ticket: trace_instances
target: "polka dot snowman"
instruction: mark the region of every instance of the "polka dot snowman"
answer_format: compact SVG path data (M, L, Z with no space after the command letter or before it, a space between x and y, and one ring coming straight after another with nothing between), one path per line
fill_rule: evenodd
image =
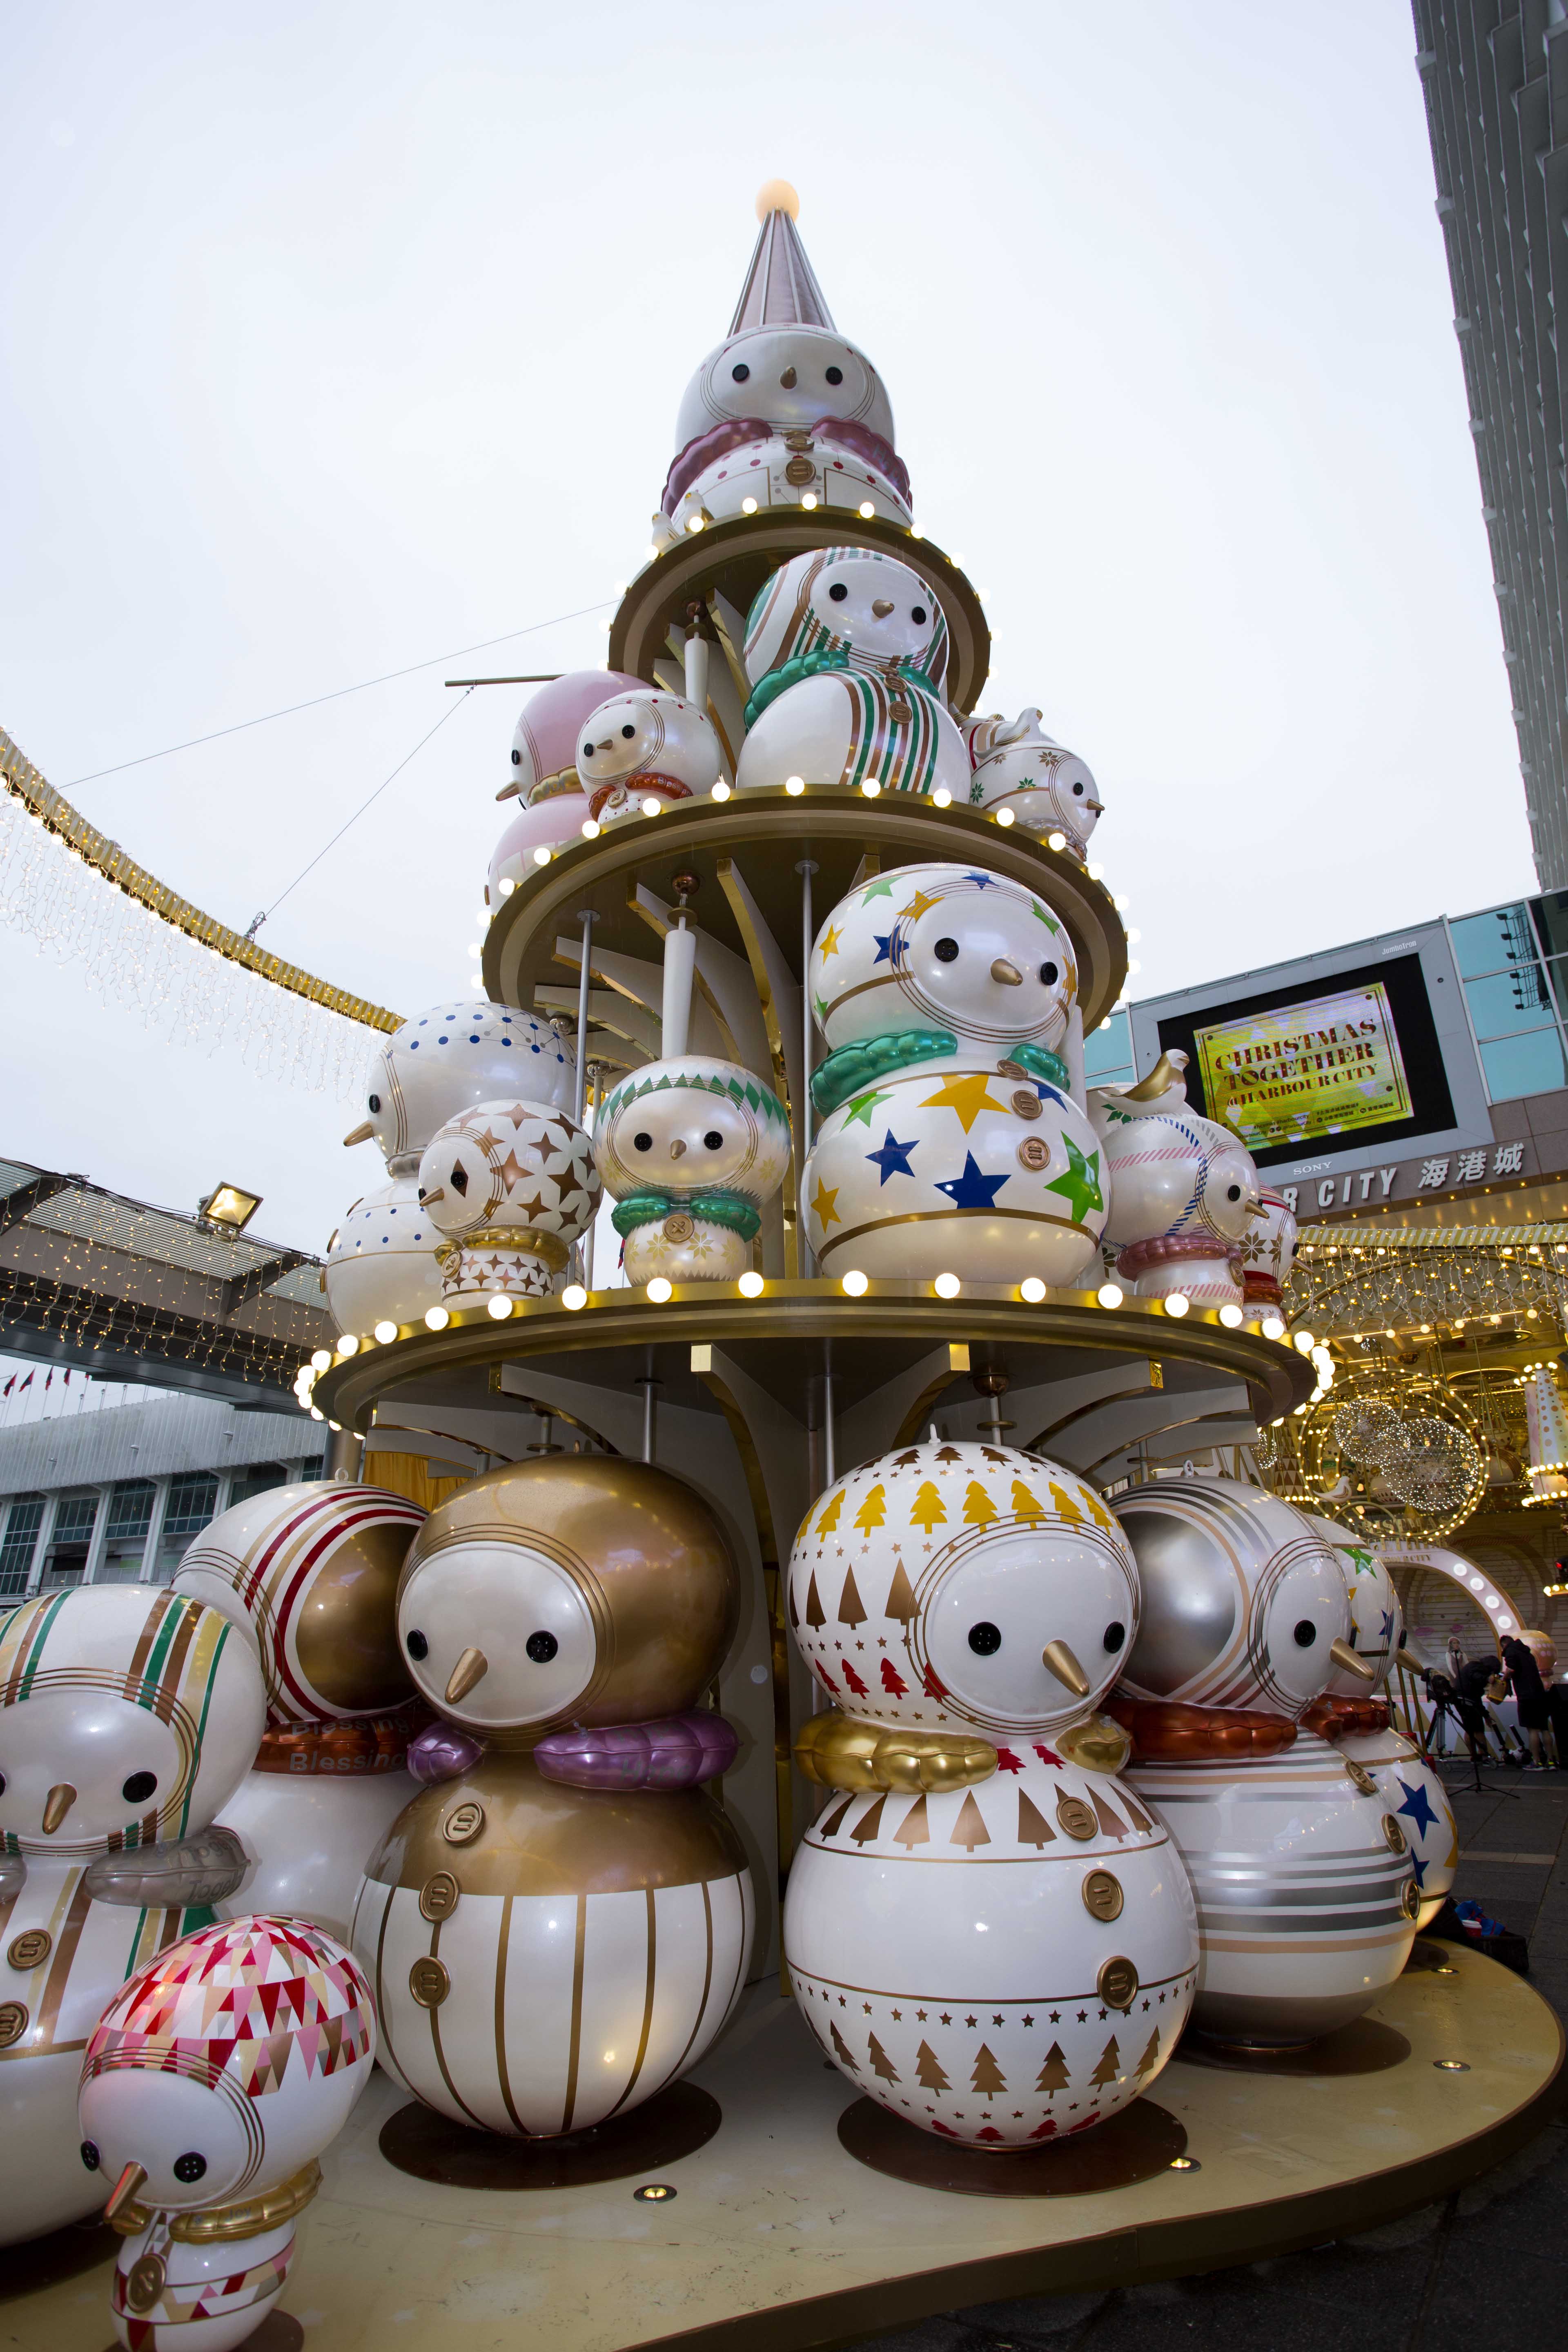
M329 1241L324 1278L331 1309L339 1330L363 1335L372 1332L384 1319L400 1325L417 1321L442 1298L441 1277L435 1253L440 1235L419 1202L416 1174L410 1172L389 1177L351 1205Z
M1094 778L1083 761L1043 732L1039 709L1030 707L1010 723L994 714L969 723L964 732L973 767L968 800L993 815L1006 808L1023 829L1044 839L1058 832L1074 856L1082 860L1102 809Z
M463 1307L487 1297L544 1297L563 1287L572 1246L588 1230L598 1207L601 1188L589 1136L566 1111L515 1100L483 1103L446 1122L427 1146L419 1163L420 1203L445 1238L437 1247L445 1304Z
M723 756L713 723L693 703L674 695L645 687L605 701L584 720L576 760L591 818L602 824L642 812L648 799L661 807L710 793L724 772Z
M1187 1056L1173 1050L1135 1087L1094 1089L1089 1112L1108 1171L1111 1198L1105 1235L1118 1250L1117 1271L1138 1297L1163 1297L1178 1291L1196 1305L1215 1307L1242 1304L1244 1246L1260 1210L1259 1181L1252 1158L1229 1131L1188 1108L1183 1074Z
M1121 1530L1086 1481L1039 1456L988 1444L930 1443L869 1462L836 1483L807 1514L789 1563L788 1611L795 1642L834 1707L810 1722L796 1751L808 1776L835 1789L795 1857L785 1902L784 1943L795 1998L826 2054L892 2114L942 2137L1004 2153L1090 2128L1148 2089L1173 2053L1191 2004L1199 1955L1191 1893L1165 1827L1117 1779L1127 1740L1098 1708L1139 1629L1138 1571Z
M627 1281L639 1286L659 1276L674 1281L735 1279L747 1269L763 1205L778 1191L791 1155L788 1113L769 1089L742 1067L710 1057L688 1055L643 1066L621 1082L605 1100L596 1122L593 1149L605 1189L617 1202L612 1220L622 1239Z
M813 783L858 785L874 777L884 789L926 793L945 787L956 800L968 799L971 773L967 750L942 697L949 647L945 615L926 583L909 567L876 551L837 546L797 556L771 577L753 604L747 624L743 660L752 688L736 781L741 787L781 786L793 775Z

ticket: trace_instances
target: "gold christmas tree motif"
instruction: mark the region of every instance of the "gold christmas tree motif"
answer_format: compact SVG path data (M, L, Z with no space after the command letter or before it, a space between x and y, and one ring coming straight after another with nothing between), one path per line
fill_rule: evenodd
M963 1847L972 1854L976 1845L992 1843L982 1814L972 1792L967 1792L948 1842Z
M868 2050L869 2063L874 2073L881 2079L890 2084L899 2083L901 2079L873 2032L868 2037Z
M1147 1833L1153 1833L1153 1824L1150 1817L1144 1813L1124 1786L1119 1785L1119 1794L1135 1830Z
M1120 2053L1116 2038L1113 2033L1109 2039L1090 2080L1093 2086L1104 2088L1119 2081Z
M922 1793L893 1832L893 1841L911 1850L915 1845L930 1842L926 1798Z
M1155 2027L1135 2069L1135 2077L1141 2079L1154 2071L1159 2063L1159 2030Z
M1059 2043L1053 2042L1046 2055L1035 2085L1037 2091L1050 2095L1069 2085L1070 2074Z
M834 1531L837 1526L844 1499L844 1491L842 1486L835 1489L819 1520L816 1530L818 1535L825 1535Z
M1127 1836L1127 1826L1116 1811L1102 1796L1093 1779L1089 1781L1089 1796L1101 1832L1119 1843Z
M972 2074L972 2088L983 2096L991 2098L1006 2092L1006 2083L994 2053L986 2043L983 2042L976 2055Z
M800 1622L793 1582L788 1586L788 1618L792 1629L798 1631Z
M1024 1790L1018 1790L1018 1819L1017 1842L1021 1844L1030 1844L1039 1851L1046 1843L1056 1842L1056 1833Z
M815 1571L809 1580L805 1617L807 1625L816 1628L825 1624L826 1617L821 1603Z
M916 2072L918 2081L927 2090L938 2093L948 2091L951 2087L949 2079L930 2045L922 2038L917 2051Z
M934 1484L928 1480L922 1483L914 1499L910 1514L911 1524L921 1527L929 1535L934 1527L946 1522L947 1513Z
M1105 1530L1113 1534L1119 1532L1119 1524L1111 1514L1108 1512L1091 1487L1084 1484L1079 1490L1084 1505L1092 1519Z
M967 1486L963 1515L964 1523L981 1527L989 1526L998 1516L996 1508L986 1490L976 1480L971 1480Z
M867 1620L867 1612L856 1584L852 1567L847 1573L838 1605L837 1615L839 1622L855 1627Z
M854 1801L854 1791L825 1819L818 1825L819 1834L825 1837L833 1836L841 1828L845 1819Z
M1071 1525L1081 1524L1084 1516L1073 1500L1054 1480L1047 1483L1053 1507L1064 1523Z
M886 1802L886 1793L878 1796L875 1801L849 1833L853 1842L862 1844L873 1841L879 1836L881 1818Z
M854 1517L853 1525L858 1530L864 1533L881 1527L885 1520L885 1486L878 1482L869 1488L859 1509Z
M884 1614L907 1625L918 1612L915 1596L900 1558L897 1562L886 1601Z
M1015 1477L1012 1482L1012 1507L1014 1515L1026 1520L1043 1519L1048 1515L1025 1481Z
M839 2032L836 2024L830 2023L830 2035L835 2053L841 2064L857 2073L860 2071L858 2063Z

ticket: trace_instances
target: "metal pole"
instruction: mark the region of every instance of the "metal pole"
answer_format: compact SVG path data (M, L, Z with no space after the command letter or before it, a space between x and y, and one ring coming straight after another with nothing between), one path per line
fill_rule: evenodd
M582 930L581 967L576 1039L576 1067L575 1116L580 1125L584 1115L586 1082L586 1054L590 983L590 933L598 918L592 909L582 909L579 916Z
M658 1383L654 1370L654 1352L651 1345L647 1351L647 1370L638 1379L645 1393L643 1440L643 1462L650 1464L655 1460L655 1391Z
M833 1387L834 1376L829 1369L825 1371L823 1381L823 1409L824 1460L826 1487L831 1487L837 1479L836 1456L836 1437Z
M797 1208L799 1223L798 1254L802 1275L808 1278L816 1269L806 1237L805 1170L813 1142L813 1108L810 1087L813 1066L813 1014L809 974L814 935L812 877L819 868L816 862L807 859L797 862L795 869L801 877L802 938L802 1049L801 1160ZM833 1483L831 1467L827 1483ZM831 1441L829 1437L829 1462L831 1458Z
M590 1224L582 1245L584 1287L591 1293L594 1286L595 1249L596 1234L597 1213ZM596 1122L598 1087L598 1080L602 1066L596 1062L592 1066L592 1119L588 1122L590 1136Z

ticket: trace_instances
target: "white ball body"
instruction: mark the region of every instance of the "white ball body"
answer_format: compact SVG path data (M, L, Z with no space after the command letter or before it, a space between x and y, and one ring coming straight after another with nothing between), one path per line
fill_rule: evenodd
M1042 731L1039 709L1029 708L1010 723L994 715L971 723L964 732L973 764L969 803L994 815L1004 807L1010 810L1020 827L1041 839L1059 829L1080 861L1102 811L1094 777L1084 761Z
M406 1769L341 1776L250 1771L216 1819L239 1836L251 1865L237 1890L216 1906L219 1917L233 1918L258 1912L300 1919L347 1941L358 1889L367 1861L398 1815L417 1793L418 1785Z
M674 1282L735 1280L751 1265L752 1244L731 1229L700 1216L677 1213L668 1218L637 1227L623 1243L623 1266L628 1283L638 1287L659 1276Z
M682 449L715 425L735 419L755 418L784 430L847 418L864 424L890 444L894 438L894 420L888 394L879 373L865 353L831 328L789 323L750 329L728 338L705 357L682 394L676 427L677 447Z
M203 2244L167 2239L163 2222L155 2219L143 2230L121 2241L110 2297L112 2320L120 2344L143 2352L230 2352L251 2337L273 2308L298 2247L294 2221L253 2236ZM132 2299L132 2278L136 2263L150 2252L163 2263L163 2291L153 2304Z
M511 818L497 843L487 871L486 903L493 914L506 897L540 868L534 851L542 848L552 854L578 840L591 814L587 797L579 788L552 792L548 797L526 806Z
M810 958L810 988L818 1023L830 1047L914 1030L947 1030L965 1046L1005 1057L1010 1046L1026 1041L1054 1051L1066 1033L1079 978L1070 938L1045 901L1021 885L956 864L932 864L900 867L875 877L842 899L820 929Z
M1027 2147L1100 2123L1148 2088L1173 2053L1192 2001L1200 1958L1192 1894L1165 1826L1128 1796L1117 1778L1050 1764L1030 1750L980 1786L938 1794L831 1796L792 1862L784 1914L784 1948L795 1995L827 2058L898 2117L969 2145L1003 2150ZM1103 1922L1087 1906L1110 1876L1120 1915Z
M583 723L576 763L592 817L602 824L641 812L644 800L650 797L665 804L708 794L724 772L723 756L715 728L695 704L669 693L644 688L607 700Z
M906 679L874 672L829 670L806 677L782 693L761 712L749 730L738 761L737 782L742 789L778 787L797 775L808 783L857 786L874 777L885 790L931 793L942 787L959 801L968 789L967 761L957 728L937 698Z
M814 497L821 509L857 509L868 504L876 514L908 525L911 510L900 487L879 460L835 436L830 427L814 434L804 428L777 427L764 437L722 452L695 474L675 502L670 522L684 536L693 520L721 522L746 512L783 508L799 510L804 497Z
M575 1099L575 1065L572 1047L535 1016L483 1001L448 1002L405 1023L373 1057L366 1083L367 1118L393 1173L412 1172L430 1139L447 1119L478 1104L504 1097L568 1109Z
M384 1318L401 1324L417 1321L441 1298L441 1276L434 1251L440 1236L419 1204L416 1177L411 1172L391 1177L356 1201L344 1214L329 1244L325 1272L327 1301L338 1330L364 1336Z
M1014 1283L1027 1274L1059 1287L1089 1279L1106 1223L1108 1199L1098 1138L1069 1096L1046 1082L977 1060L918 1064L868 1085L823 1120L807 1162L805 1185L807 1238L825 1274L854 1268L872 1276L922 1281L947 1271L976 1282Z
M1458 1869L1458 1828L1447 1791L1437 1770L1425 1759L1416 1745L1391 1726L1384 1732L1352 1736L1336 1742L1338 1754L1359 1764L1372 1776L1385 1811L1396 1821L1409 1845L1419 1896L1417 1929L1429 1926L1451 1891Z

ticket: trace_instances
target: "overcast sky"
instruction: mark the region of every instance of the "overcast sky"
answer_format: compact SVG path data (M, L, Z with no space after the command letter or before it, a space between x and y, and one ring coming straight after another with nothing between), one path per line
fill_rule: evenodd
M1394 0L1119 0L843 6L803 22L694 0L679 8L273 1L266 9L79 0L4 15L0 69L6 93L0 722L56 785L172 886L242 929L444 712L443 667L89 784L86 773L453 648L609 602L644 548L686 379L727 325L755 233L754 190L775 173L801 190L801 231L838 325L873 356L889 387L921 523L981 587L995 640L989 708L1033 703L1096 771L1107 805L1096 851L1131 903L1142 995L1530 890L1532 872L1408 6ZM338 1144L353 1113L149 1030L3 932L5 1118L0 1150L181 1207L224 1177L264 1193L258 1232L316 1248L377 1163ZM463 988L519 693L477 693L268 924L276 950L406 1013ZM547 670L603 658L604 613L591 611L461 667Z

